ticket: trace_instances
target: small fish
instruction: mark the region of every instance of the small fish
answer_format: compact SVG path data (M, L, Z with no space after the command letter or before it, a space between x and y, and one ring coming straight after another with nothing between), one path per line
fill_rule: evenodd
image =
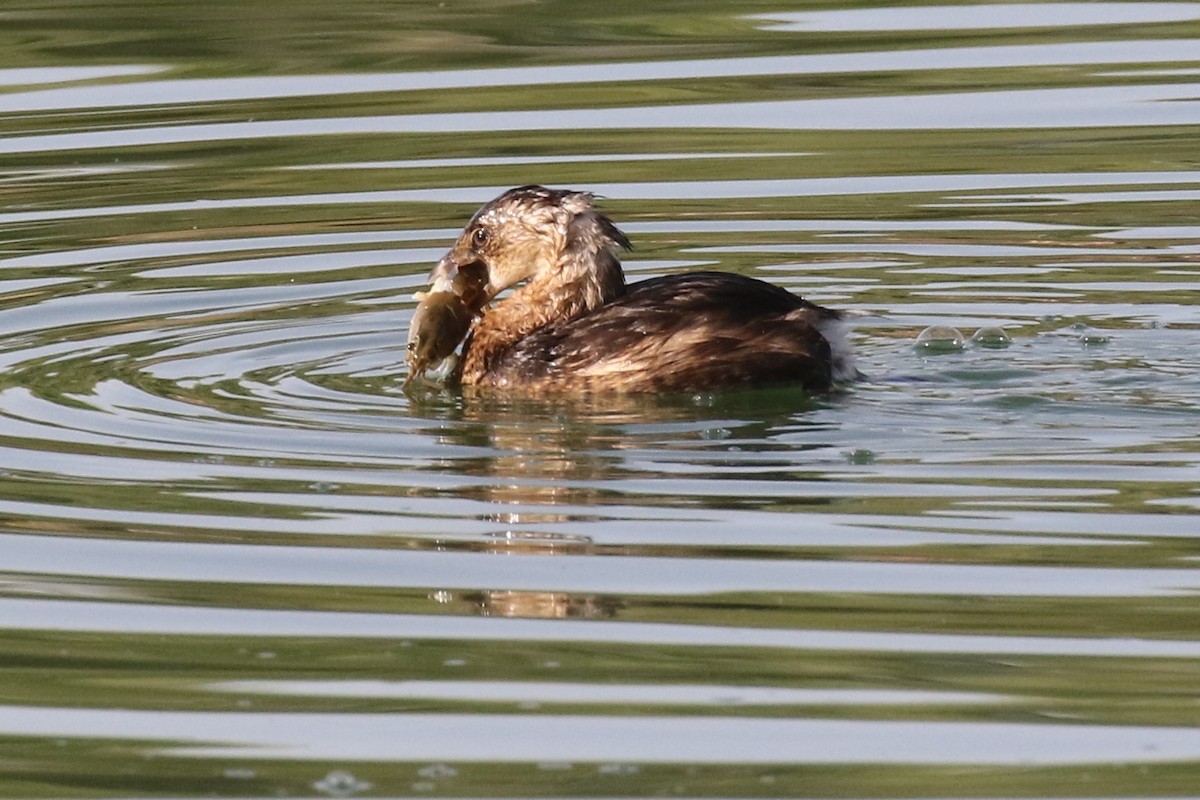
M474 314L462 299L451 291L434 291L426 293L419 293L415 296L420 301L414 313L410 327L407 348L407 360L410 370L406 384L437 366L452 354L469 330Z
M480 314L487 301L486 276L482 269L475 270L468 269L459 272L453 279L443 276L436 277L429 292L418 292L414 296L419 302L411 320L407 346L407 360L409 374L405 382L406 386L432 369L436 369L451 355L468 334L474 318Z

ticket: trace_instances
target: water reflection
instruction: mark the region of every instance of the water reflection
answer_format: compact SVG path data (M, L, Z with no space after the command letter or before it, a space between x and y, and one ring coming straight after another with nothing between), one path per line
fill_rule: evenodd
M212 685L211 690L239 694L278 694L319 697L358 697L432 699L447 701L479 701L528 704L557 703L597 705L699 705L719 707L815 705L835 706L852 705L926 705L993 704L1005 702L1006 698L997 695L928 691L880 691L845 689L786 689L773 687L698 685L652 685L616 684L601 686L592 683L487 681L412 681L394 682L372 681L290 681L268 682L237 681Z
M730 200L764 198L818 198L891 195L931 195L916 200L929 208L1045 205L1069 203L1191 201L1198 191L1190 188L1166 189L1158 187L1200 183L1200 172L1184 170L1167 172L1056 173L1038 174L973 173L968 175L895 175L860 178L806 178L708 181L592 182L578 184L580 188L614 200ZM98 217L124 217L187 212L233 212L269 208L298 208L344 204L419 204L437 201L475 206L509 187L497 185L231 199L0 213L0 225ZM871 219L796 222L791 220L753 222L734 219L714 221L675 220L651 223L625 223L632 230L687 232L707 224L732 234L763 227L767 230L823 230L835 225L851 231L976 229L983 230L1070 230L1069 226L996 219L978 221L952 220L884 223ZM0 263L13 267L66 265L80 259L120 254L105 249L78 254L54 253L8 259ZM427 238L449 239L453 228L433 230L403 231L376 236L397 242ZM183 247L224 252L220 241L210 243L164 245L170 256ZM1131 187L1135 189L1084 193L1067 190L1083 187ZM962 192L1029 190L1025 195L966 195ZM288 247L287 239L259 241L255 249ZM340 237L348 244L371 240L369 233ZM425 275L412 274L411 285L418 286ZM244 243L229 242L231 249L244 249ZM153 250L138 252L141 257L154 256ZM402 253L391 251L394 259L403 260Z
M910 723L725 717L718 726L700 723L693 717L668 717L487 715L485 727L479 715L433 714L217 714L198 712L148 712L6 707L0 717L0 734L110 739L148 738L178 744L156 748L155 754L226 759L314 759L347 762L391 760L411 761L570 762L686 763L813 764L913 764L1034 766L1041 765L1172 762L1200 758L1200 731L1185 727L1129 727L1044 723ZM574 735L583 728L594 733L594 738Z
M294 137L484 133L549 131L659 129L669 119L673 127L683 129L725 129L730 119L738 119L740 128L768 130L982 130L1200 125L1199 83L1153 85L1125 85L805 100L711 103L690 105L444 113L161 126L130 131L98 131L7 137L0 141L0 153L11 155L127 147L155 147L213 141L237 141Z
M760 16L775 27L793 31L911 31L978 30L1048 27L1071 28L1093 25L1128 25L1179 22L1200 19L1200 13L1192 3L1156 2L1110 2L1088 3L1056 2L1050 3L955 5L845 9L785 13L777 12Z
M113 109L399 92L443 91L481 87L526 89L530 87L601 83L624 84L658 81L743 78L763 76L854 74L869 71L957 70L1192 62L1200 39L1170 38L1154 40L1092 41L840 53L593 64L372 74L356 72L352 83L342 75L318 75L147 81L14 92L0 97L0 113L46 112L93 108ZM121 75L153 74L164 70L157 66L132 66L117 69ZM1121 4L1091 3L1079 4L1093 12L1118 4L1142 10L1155 7L1153 3ZM18 73L13 85L59 82L31 72L28 80ZM1186 71L1132 73L1154 78L1190 74ZM998 19L990 5L977 7L992 20ZM1183 7L1190 18L1197 18L1190 4L1159 4ZM859 12L878 17L885 8ZM822 15L805 13L805 19L820 20ZM928 8L906 10L927 14ZM1075 13L1068 24L1077 25Z
M756 658L766 658L765 650L810 651L819 659L833 659L846 652L865 654L908 654L921 657L952 655L968 657L1013 656L1049 656L1094 659L1119 665L1121 659L1130 659L1134 671L1172 669L1171 659L1200 659L1200 644L1195 641L1131 637L1057 636L877 632L866 630L838 631L789 628L598 620L582 625L571 619L478 618L436 615L252 609L72 600L0 599L0 608L11 615L5 626L14 631L47 631L112 634L116 643L137 636L241 637L278 640L315 638L328 641L343 655L342 639L381 640L397 643L444 640L459 648L480 641L485 649L516 646L526 652L538 645L585 644L631 648L632 662L650 656L636 648L701 648L674 654L674 658L706 660L706 648L742 648L747 667L753 672ZM1062 677L1066 668L1102 670L1096 663L1048 664L1047 669ZM1040 611L1046 607L1035 602L1031 607Z
M581 595L563 592L528 592L501 590L457 592L443 590L434 594L433 599L449 606L459 613L475 613L485 617L502 617L564 619L604 619L616 616L623 604L621 600L614 596Z
M0 538L14 552L9 565L12 571L124 580L186 581L225 584L386 587L398 588L495 587L520 591L552 591L639 596L710 595L746 592L782 592L926 595L932 585L943 596L974 596L986 585L988 595L1016 597L1163 597L1192 595L1200 586L1200 577L1191 566L1175 569L1024 566L939 563L931 559L910 558L907 570L896 570L886 557L870 561L812 561L801 559L696 559L631 555L609 559L562 553L550 559L540 547L535 555L505 547L502 559L487 551L446 552L402 549L369 549L143 542L9 534Z

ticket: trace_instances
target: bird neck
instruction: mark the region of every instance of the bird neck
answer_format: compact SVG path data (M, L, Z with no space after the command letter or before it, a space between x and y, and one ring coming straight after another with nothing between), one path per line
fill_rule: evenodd
M607 250L588 254L592 258L580 259L568 255L556 269L544 275L536 276L510 296L494 304L475 325L464 351L462 367L462 382L467 385L487 383L486 377L518 342L536 331L578 318L624 294L626 286L620 263L613 252Z

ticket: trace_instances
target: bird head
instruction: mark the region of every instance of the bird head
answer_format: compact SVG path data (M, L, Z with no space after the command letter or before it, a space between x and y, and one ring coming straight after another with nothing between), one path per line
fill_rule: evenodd
M610 220L593 206L593 196L585 192L549 189L539 186L523 186L508 191L480 208L468 223L451 248L432 271L431 282L453 281L460 271L481 265L486 274L485 295L490 298L507 288L527 280L570 286L581 283L617 284L623 291L624 281L617 255L621 249L630 247L629 241Z

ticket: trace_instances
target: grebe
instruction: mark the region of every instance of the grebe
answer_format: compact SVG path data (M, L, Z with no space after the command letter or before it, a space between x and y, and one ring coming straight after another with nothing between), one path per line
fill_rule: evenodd
M439 354L462 336L464 312L472 319L457 372L462 385L531 392L660 392L705 390L792 382L815 392L855 375L840 313L812 303L774 285L737 274L706 271L668 275L627 285L618 256L631 243L612 221L594 207L592 194L530 185L510 190L479 209L431 275L434 300L446 315L444 325L432 311L414 324L410 339ZM523 282L512 294L483 309L499 292ZM435 291L452 292L451 303Z

